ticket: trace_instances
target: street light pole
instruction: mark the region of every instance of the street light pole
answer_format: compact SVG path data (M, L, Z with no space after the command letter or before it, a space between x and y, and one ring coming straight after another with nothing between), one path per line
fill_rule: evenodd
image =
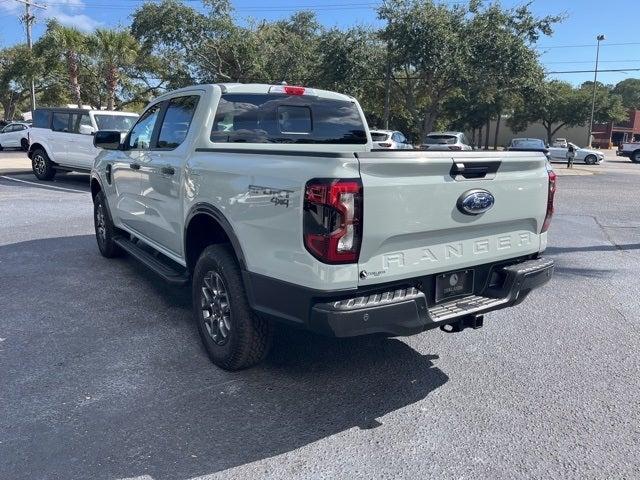
M606 39L605 35L599 34L597 37L597 46L595 67L592 97L591 115L590 118L588 138L588 147L591 148L592 144L592 138L594 118L597 81L599 54L600 42Z
M28 0L16 0L16 1L25 5L25 13L22 17L23 22L25 23L27 39L28 48L31 52L33 48L32 37L32 25L35 20L35 16L31 14L30 7L45 9L47 7L40 5L36 4ZM30 86L31 108L32 112L36 109L35 90L35 86L33 76L30 79Z

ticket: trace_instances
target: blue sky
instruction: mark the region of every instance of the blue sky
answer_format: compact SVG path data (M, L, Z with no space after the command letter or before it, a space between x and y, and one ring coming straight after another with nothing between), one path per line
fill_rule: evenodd
M531 8L538 15L565 13L567 17L563 23L556 26L554 36L540 40L539 47L542 62L548 71L592 70L595 57L595 36L601 32L608 38L602 43L599 69L627 69L640 68L640 42L638 16L639 0L610 0L606 2L591 0L533 0ZM319 19L324 25L345 27L356 24L377 25L375 7L379 2L363 0L297 0L232 0L238 17L244 19L248 17L274 19L285 17L297 9L309 8L317 13ZM142 2L138 0L50 0L42 3L48 5L46 10L35 9L38 21L34 29L34 37L41 35L46 18L55 17L64 24L73 25L85 30L90 30L100 26L125 26L129 24L131 12ZM24 41L24 29L17 16L24 11L24 5L12 0L0 0L0 46L7 46ZM598 79L606 83L615 83L629 77L640 78L640 71L600 73ZM552 74L551 76L577 84L593 78L593 73ZM502 0L503 6L513 6L523 3L523 0ZM199 0L186 0L191 4L199 6ZM456 0L443 0L443 3L451 3Z

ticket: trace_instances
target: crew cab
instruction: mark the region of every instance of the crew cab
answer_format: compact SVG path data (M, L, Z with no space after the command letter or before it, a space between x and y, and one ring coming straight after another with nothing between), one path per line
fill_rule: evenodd
M299 86L249 84L196 85L162 95L150 103L122 142L118 131L97 131L93 142L101 149L90 176L98 250L107 258L127 252L173 285L191 285L194 320L212 362L231 371L258 363L268 351L275 323L283 322L320 333L341 337L371 334L408 335L439 327L451 332L482 325L484 313L518 304L552 276L553 262L540 256L546 247L555 189L555 176L542 152L380 151L375 148L359 103L351 96Z
M636 163L640 163L640 142L633 142L629 143L621 143L618 148L617 155L622 156L629 158L632 162Z
M93 136L97 130L108 130L126 133L137 119L138 115L134 113L116 111L61 108L39 108L33 112L33 125L29 132L29 142L28 155L32 162L32 169L35 176L41 180L51 180L55 175L57 171L69 171L90 172L98 150L93 144Z

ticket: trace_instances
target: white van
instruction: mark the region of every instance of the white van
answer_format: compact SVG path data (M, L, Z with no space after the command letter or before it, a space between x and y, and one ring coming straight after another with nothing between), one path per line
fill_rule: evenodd
M33 117L33 126L29 131L29 140L30 144L28 155L32 162L32 169L37 178L43 180L51 180L55 175L56 171L73 171L90 172L98 150L93 144L93 136L97 130L120 131L124 135L135 122L138 117L135 113L115 111L60 108L42 108L34 110Z

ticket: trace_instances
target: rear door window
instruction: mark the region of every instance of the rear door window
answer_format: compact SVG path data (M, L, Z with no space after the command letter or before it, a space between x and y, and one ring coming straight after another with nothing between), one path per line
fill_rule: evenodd
M52 130L60 132L68 132L69 130L70 114L68 113L57 112L53 112L52 119Z
M295 143L318 144L365 144L367 140L364 124L354 102L306 96L291 96L279 94L223 94L218 105L210 138L213 143Z
M33 116L33 128L50 128L51 111L47 110L41 110L35 109Z
M185 96L173 98L169 101L158 138L158 148L171 149L178 147L184 140L189 130L192 119L200 96L194 95L192 96Z

